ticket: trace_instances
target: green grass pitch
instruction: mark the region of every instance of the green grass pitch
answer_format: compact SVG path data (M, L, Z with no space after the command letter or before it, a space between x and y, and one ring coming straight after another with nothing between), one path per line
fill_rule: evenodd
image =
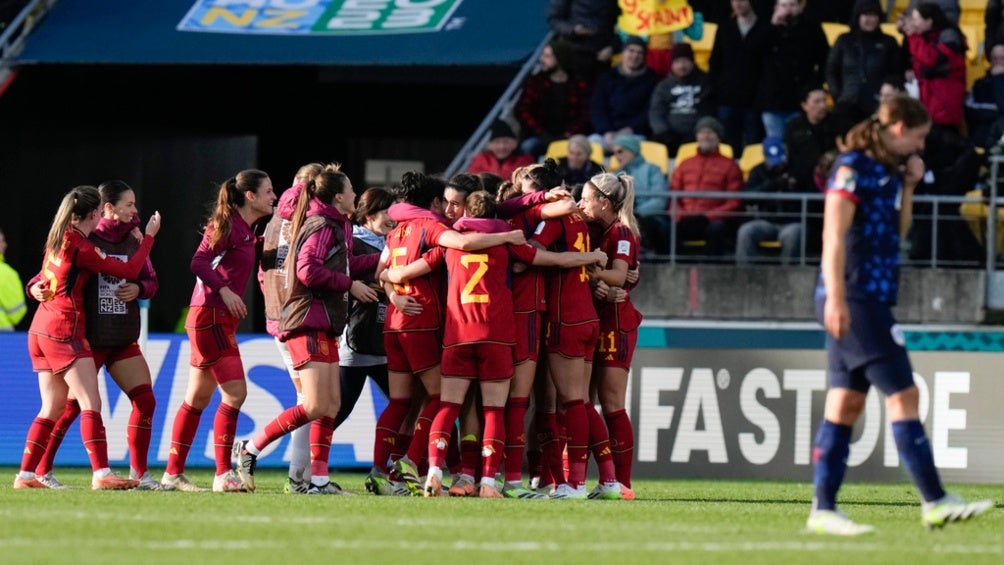
M609 565L664 563L766 564L961 563L1004 563L1004 485L948 485L950 490L968 498L993 498L998 506L976 520L931 532L921 527L917 497L911 484L865 484L850 482L841 491L842 508L856 521L876 525L876 533L855 538L822 537L802 532L812 493L809 483L753 481L639 480L634 483L636 501L491 500L378 497L364 493L362 473L338 473L332 478L359 496L310 496L282 494L283 469L261 469L257 476L258 492L250 494L155 492L96 492L89 490L89 469L57 469L57 477L75 488L64 491L12 490L15 469L7 467L0 488L0 563L183 563L280 563L296 565L321 562L420 564L602 563ZM194 468L188 475L200 486L211 486L212 470Z

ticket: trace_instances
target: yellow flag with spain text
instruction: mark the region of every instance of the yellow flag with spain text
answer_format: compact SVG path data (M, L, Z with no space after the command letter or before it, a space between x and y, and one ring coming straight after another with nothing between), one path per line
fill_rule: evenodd
M687 0L619 0L621 12L618 22L618 27L627 34L645 36L668 33L689 27L694 22L694 13Z

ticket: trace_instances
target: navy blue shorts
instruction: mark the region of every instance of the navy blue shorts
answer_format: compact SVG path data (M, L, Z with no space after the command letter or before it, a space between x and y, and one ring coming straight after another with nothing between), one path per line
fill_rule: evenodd
M846 336L838 340L827 334L828 380L830 388L846 388L866 393L872 385L888 396L914 386L913 371L907 353L903 334L892 315L890 306L882 303L848 300L851 322L851 326ZM822 323L823 301L818 298L815 302L817 319Z

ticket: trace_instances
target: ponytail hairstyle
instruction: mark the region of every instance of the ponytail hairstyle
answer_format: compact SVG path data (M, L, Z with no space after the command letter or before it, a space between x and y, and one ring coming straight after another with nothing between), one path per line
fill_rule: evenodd
M264 180L268 179L268 175L263 171L255 169L248 169L240 172L220 185L216 203L210 215L206 230L212 230L208 244L213 247L228 238L231 230L233 213L247 202L244 192L257 193Z
M465 208L469 216L476 218L496 218L498 205L492 195L488 192L484 190L479 190L468 195L465 201Z
M301 166L298 170L294 178L293 183L294 186L298 184L306 184L320 173L326 167L321 163L314 162Z
M597 194L610 202L618 217L618 221L630 229L637 236L641 235L634 214L635 189L633 176L627 175L617 175L610 173L601 173L590 178L589 182L594 188Z
M496 199L498 203L501 203L518 196L522 194L519 183L515 183L512 181L504 181L499 185Z
M291 241L295 240L306 218L306 214L311 199L315 198L326 204L332 204L335 196L343 191L349 178L341 170L341 166L338 162L325 165L322 171L308 181L299 196L296 208L291 218L292 224Z
M558 168L558 163L553 159L549 158L541 165L531 167L527 174L535 182L540 186L540 190L546 191L563 185L563 178Z
M101 183L98 187L101 199L101 205L110 204L114 206L121 200L122 196L125 192L134 190L128 184L120 180L112 180Z
M80 221L99 208L101 197L97 188L87 185L82 185L74 188L64 196L56 213L46 241L45 248L46 255L56 255L63 246L65 234L74 221Z
M880 134L896 123L903 122L904 128L909 129L925 126L931 122L931 117L921 102L905 94L899 94L888 103L880 105L875 114L853 127L837 145L841 152L856 151L868 152L890 171L896 171L901 163L901 157L891 152L886 146Z

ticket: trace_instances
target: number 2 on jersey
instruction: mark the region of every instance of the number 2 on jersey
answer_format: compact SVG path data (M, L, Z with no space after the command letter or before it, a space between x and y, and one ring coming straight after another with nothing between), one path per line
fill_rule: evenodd
M486 293L473 293L474 289L482 279L488 270L488 254L468 254L461 257L461 265L469 269L471 264L476 264L476 269L463 289L461 293L461 304L476 303L489 303L489 295Z

